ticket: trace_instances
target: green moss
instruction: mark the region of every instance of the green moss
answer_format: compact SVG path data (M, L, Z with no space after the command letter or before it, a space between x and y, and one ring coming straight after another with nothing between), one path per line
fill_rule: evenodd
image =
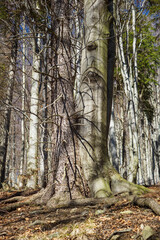
M138 189L134 191L136 192L135 193L138 195L144 194L150 192L151 192L151 190L143 186L135 184L132 185ZM131 184L132 184L132 183L131 182Z
M93 179L92 185L93 193L96 198L107 197L111 196L113 195L110 188L109 183L109 181L106 181L104 178L100 177L98 179L97 177L94 181Z

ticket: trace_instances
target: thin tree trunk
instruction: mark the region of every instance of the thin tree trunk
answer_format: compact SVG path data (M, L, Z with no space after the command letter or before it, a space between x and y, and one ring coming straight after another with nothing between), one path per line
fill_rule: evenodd
M109 136L109 153L110 159L113 165L118 172L119 172L119 160L117 154L117 145L115 131L115 123L114 108L114 104L112 104L111 120L110 121Z
M1 173L1 179L0 184L4 182L5 181L6 167L7 158L8 148L9 135L11 118L11 107L12 103L14 86L15 74L16 65L17 49L17 41L16 39L14 43L12 43L12 44L10 64L9 69L8 84L8 88L6 104L7 111L6 109L5 123L5 127L4 125L5 130L4 147L4 152L2 164Z
M37 183L38 173L37 165L38 151L38 111L39 91L39 81L40 59L39 52L40 42L40 38L39 33L36 38L33 39L33 67L32 71L31 92L30 113L29 139L29 142L27 158L27 173L28 177L27 182L27 187L32 188L36 188L38 181Z
M48 77L46 74L45 78L44 79L44 83L43 96L44 100L43 109L43 125L42 123L43 129L43 150L42 148L43 154L43 167L44 171L43 176L43 187L45 187L47 186L48 178L48 139L49 141L48 134L48 124L47 120L48 116ZM45 73L47 74L48 72L48 68L47 64L48 54L47 46L49 39L49 38L48 34L47 34L45 47L44 54L44 65Z
M135 10L133 6L132 13L132 23L134 35L133 38L133 43L134 65L134 70L133 72L132 65L132 61L130 60L126 62L126 58L125 58L123 42L122 35L122 28L121 24L120 19L119 9L117 7L117 20L119 33L118 36L118 54L121 67L121 71L124 85L124 90L128 100L128 120L129 138L130 160L129 159L128 170L127 175L128 175L127 179L131 182L136 182L137 178L138 162L138 137L137 124L138 102L137 81L138 74L137 69L137 63L136 42L135 21ZM127 35L128 37L128 32Z
M22 112L21 128L22 138L22 149L20 165L19 171L18 184L19 188L24 187L24 181L23 176L25 175L26 169L26 140L25 117L25 96L26 78L26 43L25 36L26 32L25 27L26 29L25 20L25 14L23 17L22 30L23 38L22 55L22 97L22 108L21 106Z

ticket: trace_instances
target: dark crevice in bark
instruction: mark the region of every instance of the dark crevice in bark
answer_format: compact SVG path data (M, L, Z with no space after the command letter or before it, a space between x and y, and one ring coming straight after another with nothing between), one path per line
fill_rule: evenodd
M109 27L109 30L110 34L108 40L108 54L107 71L107 112L107 126L109 126L111 114L112 103L113 89L113 77L114 73L115 57L115 52L116 48L115 43L114 23L113 19L113 0L109 0L108 3L108 9L112 16Z

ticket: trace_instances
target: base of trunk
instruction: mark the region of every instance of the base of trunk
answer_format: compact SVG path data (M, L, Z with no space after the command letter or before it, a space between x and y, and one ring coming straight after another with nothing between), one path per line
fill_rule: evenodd
M109 177L108 175L107 178L100 177L93 180L92 185L90 186L92 194L91 194L93 198L105 198L112 197L117 195L121 195L125 196L130 195L141 195L151 191L151 190L148 189L142 186L131 183L122 178L115 170L113 174L113 171L111 175L111 172ZM76 189L75 189L71 199L69 192L65 191L66 192L58 192L55 194L47 201L43 202L43 199L47 199L45 196L46 193L48 197L48 191L45 191L45 188L44 191L42 198L41 196L41 203L45 203L47 202L47 206L49 207L53 207L57 205L62 205L66 202L74 200L72 199L77 199L84 198L80 192Z

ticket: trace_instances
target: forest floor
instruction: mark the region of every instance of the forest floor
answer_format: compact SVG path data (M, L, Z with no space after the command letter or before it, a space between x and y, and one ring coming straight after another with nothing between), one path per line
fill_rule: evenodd
M13 239L20 240L31 239L35 240L60 239L75 239L79 240L114 239L124 240L135 239L143 239L140 236L145 226L149 226L156 231L159 237L154 239L160 239L160 216L156 216L150 209L137 207L125 199L108 208L103 204L98 204L94 206L87 205L87 206L53 209L49 209L44 206L36 206L32 205L20 207L10 212L4 211L4 206L11 203L6 203L6 199L10 199L14 192L8 192L0 191L0 240L5 239ZM160 186L150 187L156 191L153 193L149 193L147 196L154 198L160 205Z

